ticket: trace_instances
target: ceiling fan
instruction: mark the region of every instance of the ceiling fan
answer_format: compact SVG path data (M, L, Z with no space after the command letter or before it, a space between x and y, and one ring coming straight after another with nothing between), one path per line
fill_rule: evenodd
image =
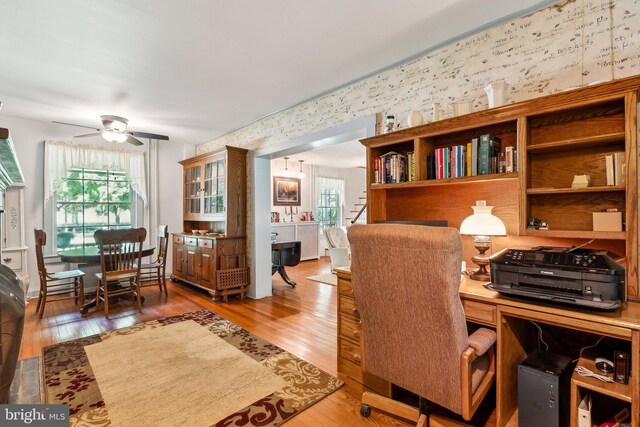
M161 140L169 140L169 136L164 135L134 131L127 132L128 119L122 117L110 115L102 115L101 118L104 129L97 128L70 123L55 121L53 123L73 126L91 129L95 129L96 133L92 133L74 136L77 138L81 138L101 135L107 141L115 143L121 143L126 142L138 146L144 144L138 138L143 138Z

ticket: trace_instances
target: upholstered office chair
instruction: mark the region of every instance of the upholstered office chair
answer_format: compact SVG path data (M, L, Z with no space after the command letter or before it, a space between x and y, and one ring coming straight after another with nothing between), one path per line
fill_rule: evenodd
M158 235L157 256L156 260L150 263L144 263L141 267L141 272L140 283L141 287L158 285L161 293L164 289L165 294L168 296L165 273L166 271L166 265L168 242L169 238L167 225L158 225Z
M40 287L36 309L39 314L39 318L43 317L45 306L48 301L53 301L73 298L76 304L84 305L85 296L83 280L85 273L79 270L73 270L58 272L48 272L44 260L43 249L46 244L46 233L40 229L34 229L36 257L40 283Z
M414 393L422 398L459 414L467 421L471 418L494 381L495 365L493 345L497 336L494 331L481 327L469 337L462 304L458 294L462 253L460 236L457 229L408 225L381 224L377 225L354 225L349 230L352 258L351 268L353 288L361 320L363 349L362 362L366 371ZM371 406L416 422L421 426L429 425L429 410L415 408L366 391L362 397L362 416L368 416ZM432 416L433 425L438 425L436 416Z
M96 292L96 310L103 301L105 317L108 318L110 297L114 297L122 295L131 295L132 300L136 302L138 310L141 311L141 294L140 279L142 252L143 243L146 237L146 229L142 228L134 229L106 230L97 230L94 234L95 241L99 249L101 262L101 273L96 274L98 281Z
M336 268L343 267L348 267L350 264L350 245L346 234L342 228L338 227L325 227L323 231L329 250L329 254L331 262L331 271L333 272Z

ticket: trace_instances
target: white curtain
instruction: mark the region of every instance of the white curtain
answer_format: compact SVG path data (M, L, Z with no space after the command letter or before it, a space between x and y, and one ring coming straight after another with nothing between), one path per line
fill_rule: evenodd
M333 178L320 176L316 176L315 181L315 189L314 212L319 201L318 198L322 192L328 190L332 190L336 191L339 196L340 212L342 217L342 207L344 206L345 190L345 183L344 179Z
M126 172L132 188L142 200L146 207L148 203L144 153L120 148L108 149L86 145L79 145L72 142L45 141L45 204L60 187L67 176L68 170L72 168L86 168Z

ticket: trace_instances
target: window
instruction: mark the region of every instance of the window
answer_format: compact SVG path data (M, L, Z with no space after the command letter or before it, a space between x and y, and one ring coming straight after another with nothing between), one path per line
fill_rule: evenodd
M344 196L344 180L324 177L316 177L316 219L320 224L320 229L327 227L341 227L341 212L342 200Z
M131 188L126 174L122 172L85 169L70 169L61 187L56 193L56 203L57 249L77 248L96 245L92 235L97 229L104 229L131 228L132 224Z
M319 196L316 211L316 219L320 224L320 228L322 229L326 227L336 227L340 226L340 218L339 214L340 210L339 195L337 191L333 189L326 189L319 194Z

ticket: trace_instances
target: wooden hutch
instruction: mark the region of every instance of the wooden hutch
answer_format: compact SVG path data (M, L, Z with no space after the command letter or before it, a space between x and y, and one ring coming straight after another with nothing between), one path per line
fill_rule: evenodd
M451 227L459 228L462 221L471 214L476 200L485 200L494 207L493 213L505 223L508 236L491 240L493 252L516 245L535 246L539 245L570 246L596 239L589 247L608 249L625 258L627 301L619 312L600 314L500 297L497 293L483 289L482 283L466 278L461 285L460 292L467 320L498 329L497 426L503 426L517 418L517 391L514 387L517 366L531 349L525 334L531 332L529 320L538 320L552 326L615 338L631 349L631 372L636 378L623 387L616 383L612 386L579 378L572 380L572 416L584 391L590 390L630 406L634 426L638 423L640 408L640 389L637 377L640 373L640 295L638 287L638 197L637 152L638 134L637 111L640 76L627 78L490 109L363 139L367 153L368 223L380 220L447 220ZM464 145L483 134L501 137L502 147L510 146L517 150L517 172L444 179L427 179L427 159L437 148ZM337 365L340 378L355 381L386 395L394 394L392 384L364 372L361 367L361 339L359 314L351 286L351 272L338 270L338 304ZM392 151L403 154L414 152L416 181L385 184L375 183L375 158ZM593 231L593 213L614 207L623 213L624 229L617 232ZM615 152L624 152L626 183L607 186L605 155ZM476 253L471 236L462 236L464 260L471 266L470 258ZM572 189L574 175L591 175L591 187ZM546 218L549 229L527 229L528 217ZM619 330L611 327L619 319L624 328ZM591 367L594 361L580 362Z
M229 146L220 150L180 161L183 167L183 233L173 233L173 267L172 280L179 280L207 290L215 300L223 297L225 302L229 294L239 294L244 297L249 281L249 272L246 262L246 160L247 150ZM202 230L198 234L193 230Z

